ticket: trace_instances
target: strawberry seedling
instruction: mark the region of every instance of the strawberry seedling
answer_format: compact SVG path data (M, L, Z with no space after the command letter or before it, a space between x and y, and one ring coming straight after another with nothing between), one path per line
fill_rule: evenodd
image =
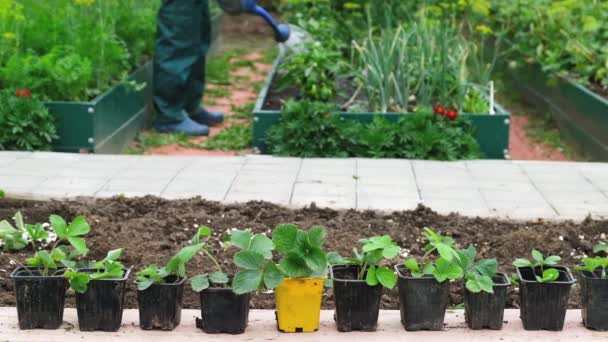
M494 293L493 289L494 283L493 278L497 273L497 259L484 259L475 261L476 251L475 247L469 246L467 249L459 251L459 257L460 266L464 273L465 283L466 289L474 293L478 293L483 291L489 293Z
M82 236L86 235L90 231L90 227L84 216L78 216L68 225L64 219L57 215L51 215L50 220L51 228L57 236L57 240L50 252L43 250L37 252L33 257L26 259L27 264L41 270L41 275L45 276L49 275L49 271L58 269L57 262L69 269L76 269L76 257L87 254L88 250L86 243ZM69 246L63 245L64 242L69 242Z
M102 279L115 279L123 277L125 266L117 260L122 256L123 249L116 249L108 252L107 256L102 261L95 262L90 265L90 269L96 270L92 273L81 272L76 269L70 268L64 273L64 276L69 279L71 288L78 293L84 293L87 291L88 285L91 280Z
M513 263L514 266L519 268L528 267L532 268L534 270L535 276L536 281L543 283L555 281L559 278L559 270L552 268L546 268L546 266L555 266L562 259L558 256L551 255L546 258L543 257L542 253L534 249L531 254L534 260L534 262L524 258L520 258L516 259ZM540 276L536 271L537 266L540 270Z
M421 278L425 276L432 276L440 283L448 279L453 280L463 278L463 270L460 265L460 255L457 251L455 241L450 237L441 235L428 228L424 228L423 235L428 244L424 247L425 253L418 263L416 258L411 258L405 261L404 264L414 278ZM431 257L436 257L436 253L440 256L435 260L429 260Z
M606 270L608 266L608 257L601 257L597 256L593 258L587 257L583 258L583 265L579 265L574 268L579 271L584 271L588 272L591 277L596 278L603 279L607 279L608 277ZM595 271L601 270L598 275Z
M597 254L602 253L604 253L608 255L608 241L601 241L593 247L593 252Z
M276 249L280 253L284 255L279 264L279 270L285 277L292 278L309 278L322 277L326 275L328 266L335 261L341 260L336 253L325 253L322 248L325 240L326 234L325 228L320 226L313 227L308 231L301 230L297 226L289 224L277 226L273 232L272 239Z
M17 251L26 248L30 243L35 247L36 243L41 242L49 237L49 233L43 228L42 224L38 224L34 225L25 223L20 212L17 212L14 217L15 227L13 227L7 220L0 221L0 241L5 251Z
M400 250L399 246L394 242L390 236L385 235L383 236L375 236L368 239L359 240L363 245L361 254L356 247L352 249L355 257L343 259L348 263L359 267L359 271L357 276L357 280L363 280L364 276L367 284L371 286L376 286L379 282L382 286L393 289L397 282L397 276L393 271L380 263L384 260L389 260L395 258L398 254Z

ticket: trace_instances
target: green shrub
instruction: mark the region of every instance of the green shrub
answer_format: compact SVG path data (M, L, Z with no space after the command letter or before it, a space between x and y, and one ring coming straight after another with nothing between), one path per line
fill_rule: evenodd
M32 97L20 96L16 96L14 91L5 89L0 91L0 150L48 150L51 146L52 141L57 137L54 122L54 117L49 113L44 105L37 96Z
M453 121L426 111L403 115L393 122L377 115L371 123L365 124L341 118L334 107L325 103L305 101L299 102L290 101L285 104L279 123L271 128L267 137L267 142L272 153L276 155L303 157L351 157L423 159L444 160L475 159L481 157L479 146L474 137L474 128L470 122L460 117Z

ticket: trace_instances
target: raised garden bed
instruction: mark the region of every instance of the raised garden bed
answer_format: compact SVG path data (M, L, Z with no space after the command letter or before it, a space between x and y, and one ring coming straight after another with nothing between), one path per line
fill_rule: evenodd
M502 69L509 86L509 91L517 92L523 99L550 113L556 121L560 129L581 153L593 160L602 161L608 161L608 109L608 99L594 92L590 89L574 81L561 78L549 78L538 64L526 64L517 69L510 71L506 66Z
M262 202L252 202L242 205L223 205L198 199L175 201L169 201L152 197L130 199L120 198L91 201L40 202L5 200L0 201L0 219L9 219L20 209L26 222L45 222L52 213L71 218L81 214L86 216L91 224L91 232L87 238L90 251L88 258L98 260L119 243L125 248L121 260L125 266L138 270L150 263L165 264L174 251L189 243L194 231L193 225L208 224L218 233L234 227L249 228L260 234L279 224L289 222L305 228L316 225L324 225L327 229L326 250L348 255L352 254L351 247L358 244L359 239L374 235L390 234L398 245L406 248L410 256L424 254L422 245L416 242L424 226L434 227L456 238L461 245L477 244L479 258L498 258L503 272L511 275L515 269L509 263L516 258L529 253L529 246L537 246L547 254L562 255L562 265L573 267L581 262L573 256L592 253L592 241L598 241L608 222L588 220L581 223L566 222L560 223L539 221L523 222L461 217L457 215L443 216L422 207L416 210L390 213L343 211L315 208L294 210ZM23 263L32 253L31 247L16 253L0 252L0 262L6 271L0 279L0 306L16 306L13 282L8 276L17 266L11 266L10 259ZM216 242L222 237L214 236L210 251L218 256L219 263L229 272L235 270L232 261L233 253L222 253ZM273 294L252 294L250 307L269 309L276 307ZM385 289L380 308L397 310L399 304L397 288L391 290ZM463 290L461 282L450 283L449 305L463 304ZM133 281L128 280L125 298L125 308L137 308L137 289ZM184 288L184 308L200 308L200 295L188 287ZM202 258L195 258L187 268L193 272L213 271L213 264ZM506 304L513 308L518 300L514 287L509 287ZM332 289L326 289L323 304L324 308L334 308ZM571 308L579 305L578 287L574 287L568 304ZM66 306L75 307L75 295L67 293ZM394 260L395 264L403 261L400 257ZM360 227L370 227L363 232Z
M63 152L117 153L121 153L124 148L149 121L151 113L152 91L152 62L148 62L140 67L129 76L128 81L132 81L143 87L136 89L132 86L120 84L88 102L57 102L53 101L45 103L49 110L56 118L57 131L59 138L53 143L53 150ZM217 45L222 17L222 12L214 16L212 20L213 33L212 48Z
M462 114L463 117L471 121L476 128L476 132L475 137L480 146L485 158L492 159L504 159L508 158L510 115L501 105L495 103L495 114ZM277 123L281 115L281 110L270 109L265 105L270 98L271 88L275 86L278 69L280 64L285 56L284 50L277 58L274 63L273 67L260 92L255 105L253 113L254 118L253 125L253 142L255 147L259 149L262 153L269 153L268 148L265 140L267 132L271 127ZM339 114L346 119L351 120L356 120L362 122L371 122L375 116L381 116L391 121L396 121L401 115L409 115L406 113L378 113L356 112L343 112ZM280 98L272 100L275 102L287 99Z

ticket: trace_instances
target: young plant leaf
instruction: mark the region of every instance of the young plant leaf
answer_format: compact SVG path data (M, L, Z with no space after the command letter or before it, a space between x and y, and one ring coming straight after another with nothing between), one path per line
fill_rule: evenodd
M557 280L559 277L559 272L557 269L549 268L551 269L546 269L543 271L542 278L538 276L535 276L537 281L542 283L551 282Z
M533 267L533 263L527 259L523 258L517 258L513 263L514 266L517 267Z
M67 224L63 218L57 215L51 215L49 219L51 226L59 238L64 239L66 239L68 236L67 228Z
M321 248L323 245L325 240L326 232L324 227L319 226L315 226L310 229L307 233L309 242L313 247Z
M209 275L209 279L211 283L216 284L227 284L229 281L228 275L222 272L214 272L210 274Z
M305 261L300 257L296 254L289 254L281 260L280 265L280 269L287 277L292 278L298 278L307 277L311 274L311 270L307 267Z
M416 259L414 258L408 258L404 263L405 267L411 271L412 272L419 272L420 270L419 265Z
M542 253L541 253L537 250L533 249L531 253L532 256L534 260L538 263L542 264L544 260Z
M89 233L90 231L90 227L85 217L83 216L78 216L72 221L68 227L68 233L67 231L68 236L73 237L75 237L85 235Z
M276 265L276 264L270 262L265 265L263 280L264 280L264 284L267 289L273 289L280 285L280 284L284 278L284 276Z
M64 276L69 279L70 286L75 292L80 293L85 293L87 289L90 279L88 275L83 273L79 273L74 271L69 270L65 272Z
M376 269L376 276L379 282L385 287L390 289L394 288L397 282L397 276L393 271L388 268L383 266Z
M375 286L379 283L379 279L377 278L376 271L376 267L377 266L373 265L368 268L366 278L366 283L370 286Z
M252 239L248 250L254 252L261 254L264 258L268 259L272 258L272 250L274 250L274 245L271 239L265 236L260 234L256 234Z
M264 263L264 256L258 253L246 251L242 251L234 255L233 260L236 265L242 268L250 270L258 270L262 268Z
M261 286L263 279L263 273L258 270L244 270L237 273L234 277L232 287L235 294L239 295L249 293L257 290Z
M276 250L280 253L287 253L294 247L297 235L298 230L295 225L281 225L276 227L272 235L272 240L275 246Z
M230 234L232 244L239 248L243 250L249 250L249 246L251 242L252 238L252 234L248 231L237 230L233 230Z
M209 277L207 274L202 274L192 277L190 281L192 289L196 292L200 292L208 288L209 288L210 284Z

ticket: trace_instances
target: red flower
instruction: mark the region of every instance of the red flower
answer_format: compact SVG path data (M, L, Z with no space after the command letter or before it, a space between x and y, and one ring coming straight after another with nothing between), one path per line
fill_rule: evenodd
M446 112L445 108L439 105L438 105L433 108L435 114L438 115L442 116L446 114Z
M448 109L446 112L445 117L450 120L453 121L457 119L458 117L458 111L455 109Z
M30 98L31 96L31 91L28 89L18 89L16 92L16 97L21 97Z

